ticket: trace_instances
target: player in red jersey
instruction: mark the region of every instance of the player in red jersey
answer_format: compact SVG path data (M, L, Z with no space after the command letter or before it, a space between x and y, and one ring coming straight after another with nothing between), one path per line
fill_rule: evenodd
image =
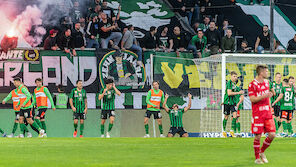
M257 65L256 70L257 76L249 85L248 89L250 100L252 103L252 132L255 136L254 142L253 144L256 158L255 163L258 164L269 163L264 153L264 151L268 148L275 137L276 128L275 127L274 121L272 116L271 109L270 99L273 95L270 89L269 81L267 80L268 74L268 67L263 65ZM264 141L262 146L260 149L260 141L262 133L268 133L268 137Z

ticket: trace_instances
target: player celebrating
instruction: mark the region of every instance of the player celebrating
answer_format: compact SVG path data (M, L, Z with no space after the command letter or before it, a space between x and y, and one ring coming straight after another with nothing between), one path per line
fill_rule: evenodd
M250 83L248 88L250 100L252 103L252 132L255 136L253 145L255 153L255 159L256 157L255 163L258 164L269 163L264 153L267 148L268 148L275 137L275 133L276 131L274 121L272 118L270 99L273 95L270 91L270 87L269 82L267 79L268 75L268 70L267 66L263 65L258 65L256 68L257 77ZM260 141L262 134L268 132L268 136L263 143L262 147L260 149Z
M180 136L181 137L188 137L188 133L184 130L182 120L183 114L188 111L191 107L191 100L192 96L189 92L188 97L189 99L188 106L183 109L179 109L178 104L174 104L171 110L167 107L166 103L169 96L168 94L165 95L165 99L163 105L163 107L168 114L169 114L171 125L170 129L168 133L168 137L173 137L177 132Z
M72 89L71 93L69 98L70 98L69 102L72 110L73 112L74 126L74 130L73 137L77 137L78 119L80 119L80 137L83 137L84 123L85 118L86 120L87 108L87 101L86 92L83 88L82 80L77 80L76 83L76 88Z
M144 137L147 138L151 137L150 136L149 133L149 129L148 122L152 114L154 115L154 119L156 119L159 125L160 137L166 137L163 135L162 120L162 116L160 112L160 104L164 102L164 95L163 91L159 89L159 82L157 81L153 81L152 85L153 87L153 89L149 90L146 99L147 106L147 110L145 114L144 123L145 131L146 133Z
M280 105L281 113L281 123L282 121L284 131L283 132L283 136L288 137L288 131L290 136L293 132L291 123L293 112L293 103L295 94L294 93L294 87L291 87L291 85L289 85L289 80L284 78L283 83L282 91L278 97L272 104L272 106L275 106L280 100L281 107Z
M43 86L42 84L42 80L41 78L37 78L35 81L37 87L34 90L33 96L34 100L36 103L37 111L38 109L37 115L35 118L35 120L42 129L44 129L45 133L44 132L44 137L47 137L46 132L45 115L45 113L48 107L47 101L49 100L51 104L53 111L55 111L55 106L51 95L47 87Z
M237 94L239 95L235 95L235 101L237 113L236 126L235 133L238 132L238 135L236 136L241 137L240 122L239 123L240 111L243 109L243 105L244 95L241 95ZM238 87L237 86L235 92L238 92L242 90Z
M234 136L235 138L234 131L236 128L236 124L237 112L235 108L235 96L237 95L241 95L244 93L241 89L239 92L235 92L235 91L237 88L236 84L235 84L237 80L237 73L234 71L233 71L229 74L231 74L231 79L227 82L226 87L226 89L224 97L224 103L223 101L224 107L224 111L223 130L223 137L227 137L226 129L227 121L229 117L229 116L231 112L233 117L232 121L232 125L231 129L230 134L233 138Z
M15 89L11 91L8 95L2 102L2 104L5 104L7 101L11 99L13 102L13 108L15 112L13 113L15 113L15 117L12 133L9 135L6 136L10 138L14 137L14 135L17 129L19 122L19 117L20 105L18 108L16 107L19 101L19 98L17 94L17 89Z
M281 73L277 72L275 75L275 81L272 82L272 88L274 92L274 96L270 99L272 99L272 103L278 98L282 90L281 75ZM280 101L276 103L273 106L273 117L275 122L276 132L278 132L278 130L281 124L280 117L281 109L280 105Z
M14 78L14 84L17 89L17 96L19 97L19 101L17 105L16 104L16 108L20 107L19 119L21 134L20 132L20 137L22 138L24 137L23 133L26 128L24 122L25 117L27 122L28 123L38 130L39 132L39 136L42 137L43 137L44 133L44 130L32 119L33 117L32 110L33 112L33 106L31 102L31 97L32 97L29 91L28 92L28 88L23 85L20 78Z
M121 94L121 93L116 87L113 80L111 79L106 79L105 84L106 84L106 88L100 91L99 100L103 99L103 104L101 114L101 136L103 139L104 135L104 130L105 132L104 126L106 119L109 117L110 120L108 130L105 137L110 138L110 133L114 123L115 117L115 95L116 93L119 97Z

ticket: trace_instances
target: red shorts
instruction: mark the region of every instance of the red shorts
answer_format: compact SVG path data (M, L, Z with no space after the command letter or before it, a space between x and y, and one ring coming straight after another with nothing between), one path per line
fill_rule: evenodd
M237 110L237 118L240 117L240 110Z
M251 125L252 133L255 134L259 134L271 132L276 132L275 123L274 124L274 119L270 118L271 119L266 119L265 117L261 117L261 118L257 116L256 116L252 118L252 127Z

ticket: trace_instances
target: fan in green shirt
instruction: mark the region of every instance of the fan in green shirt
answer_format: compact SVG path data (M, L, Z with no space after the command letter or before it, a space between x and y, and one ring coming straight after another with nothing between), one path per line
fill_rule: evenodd
M181 137L188 137L188 133L185 130L183 126L183 114L188 111L191 107L191 102L192 96L189 92L188 96L189 102L188 101L188 106L183 109L179 109L178 104L173 104L173 105L172 109L169 109L166 104L169 96L168 94L165 95L165 99L163 105L163 107L168 114L169 114L170 122L170 129L168 133L168 137L173 137L177 132L180 136Z
M232 114L232 124L230 134L233 138L234 136L235 138L234 131L236 128L237 110L236 112L235 105L236 105L235 98L236 95L241 95L245 92L242 90L236 92L237 87L236 84L236 83L238 79L237 73L234 71L233 71L229 74L231 75L231 79L227 82L226 87L224 98L224 103L223 101L224 107L224 111L223 130L223 137L227 137L226 129L227 121L229 117L230 114Z
M87 99L86 92L83 88L83 85L82 80L77 80L76 83L76 88L72 89L71 93L69 98L70 98L69 102L73 112L74 126L74 130L73 137L77 137L78 119L80 119L80 137L83 137L84 123L85 118L86 120L87 108Z
M101 90L99 96L99 100L103 100L103 102L101 114L101 136L103 139L105 130L104 127L104 125L107 118L109 117L110 120L108 130L105 137L110 138L110 133L114 123L115 117L115 97L116 93L119 97L121 94L121 93L116 87L113 80L111 79L107 79L105 80L106 88Z

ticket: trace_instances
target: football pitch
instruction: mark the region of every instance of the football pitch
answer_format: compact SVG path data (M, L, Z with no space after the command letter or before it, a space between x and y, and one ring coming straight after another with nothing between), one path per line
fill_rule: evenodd
M22 139L16 138L0 138L0 166L21 166L25 165L42 167L47 166L123 166L131 167L132 166L223 166L256 166L254 163L253 146L252 148L253 139L233 138L222 139L196 138L113 138L109 139L93 138L26 138ZM270 162L263 166L294 166L296 162L295 158L296 140L292 138L279 138L274 141L271 146L265 153Z

